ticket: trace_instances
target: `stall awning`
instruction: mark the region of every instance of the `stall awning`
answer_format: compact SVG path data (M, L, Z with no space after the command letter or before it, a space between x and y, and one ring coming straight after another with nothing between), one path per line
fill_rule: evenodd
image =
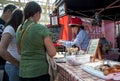
M67 13L69 15L81 16L83 17L94 18L96 13L98 13L101 18L107 20L114 20L112 21L120 20L120 0L56 0L57 4L58 3L62 1L66 3Z

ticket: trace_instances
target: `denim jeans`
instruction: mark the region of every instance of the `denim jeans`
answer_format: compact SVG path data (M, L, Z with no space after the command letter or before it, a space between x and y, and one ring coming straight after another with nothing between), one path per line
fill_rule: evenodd
M9 79L9 81L19 81L19 68L16 66L15 65L6 63L5 66L5 70L8 75Z
M4 70L3 81L9 81L7 73L5 71L5 64L1 65L3 64L0 65L0 70Z

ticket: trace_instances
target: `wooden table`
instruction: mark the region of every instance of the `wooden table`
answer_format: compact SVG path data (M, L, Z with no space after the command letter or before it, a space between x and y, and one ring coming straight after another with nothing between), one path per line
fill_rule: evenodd
M59 75L59 77L58 81L104 81L106 80L101 79L86 72L81 69L80 66L70 66L69 64L65 63L57 63Z

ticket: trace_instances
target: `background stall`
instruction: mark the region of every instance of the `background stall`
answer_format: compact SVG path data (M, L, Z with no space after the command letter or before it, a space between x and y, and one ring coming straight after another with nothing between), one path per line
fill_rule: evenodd
M120 6L120 1L118 0L106 0L108 1L100 0L95 1L97 0L56 0L54 4L56 6L55 11L57 12L55 12L59 19L59 24L63 25L63 28L61 29L62 33L60 37L61 38L66 40L70 40L73 38L70 36L71 32L70 28L68 27L69 21L71 17L76 16L80 17L84 22L84 24L85 24L87 28L86 28L88 31L91 38L98 38L102 36L107 37L105 38L111 42L113 47L117 47L116 36L117 36L116 33L116 24L115 22L120 20L120 10L119 12ZM118 26L117 31L118 32L120 28Z
M100 0L68 0L56 0L53 5L55 5L55 9L54 10L52 15L51 13L51 17L54 16L56 16L58 19L58 25L60 25L60 30L58 39L69 40L70 40L74 39L75 35L73 34L72 33L71 29L68 24L69 24L70 20L70 18L78 16L76 17L80 17L83 22L84 27L85 25L85 29L88 33L91 39L94 39L104 37L107 39L113 49L115 49L115 51L118 51L120 47L119 46L119 41L116 40L120 40L119 34L120 28L119 23L116 24L116 22L119 22L120 18L120 10L119 12L120 6L120 1L118 0L106 0L108 1ZM118 58L118 55L115 57ZM114 56L110 56L110 58L112 57ZM52 19L51 23L53 21Z

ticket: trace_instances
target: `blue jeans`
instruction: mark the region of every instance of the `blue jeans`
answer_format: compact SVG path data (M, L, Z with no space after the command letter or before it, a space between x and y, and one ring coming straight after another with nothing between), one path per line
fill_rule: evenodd
M6 63L5 66L5 70L8 75L9 79L9 81L19 81L19 68L16 66L15 65Z
M4 70L3 81L9 81L7 73L5 71L5 64L1 64L0 66L0 70Z

